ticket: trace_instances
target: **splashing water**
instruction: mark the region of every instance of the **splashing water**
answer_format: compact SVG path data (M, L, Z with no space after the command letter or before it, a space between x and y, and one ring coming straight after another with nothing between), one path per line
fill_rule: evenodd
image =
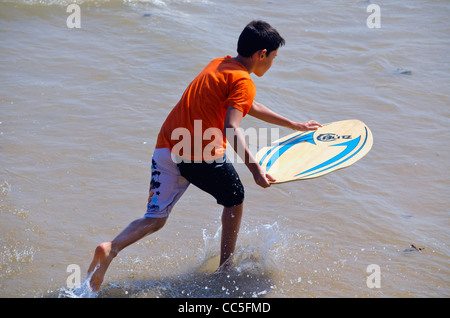
M7 196L8 194L11 190L11 185L6 181L4 181L3 184L0 185L0 192L3 196Z
M78 288L62 288L53 293L53 297L64 298L124 297L153 298L178 298L182 297L197 298L219 297L224 298L253 298L266 296L270 291L273 284L271 272L276 266L276 262L271 252L273 244L280 241L278 223L263 225L251 228L247 224L240 232L239 244L233 257L233 268L225 273L216 272L219 261L219 252L221 227L212 235L203 229L202 233L204 246L198 264L182 273L176 276L139 279L135 278L121 279L104 284L99 292L94 292L91 288L89 283L92 273L83 280ZM178 259L176 266L180 266L182 261ZM130 258L125 263L134 262ZM141 266L141 271L146 270Z
M80 284L80 286L72 287L74 288L65 287L61 288L55 293L53 294L58 298L95 298L99 295L98 294L97 292L93 291L90 285L90 280L93 274L98 267L97 265L96 269L87 275Z

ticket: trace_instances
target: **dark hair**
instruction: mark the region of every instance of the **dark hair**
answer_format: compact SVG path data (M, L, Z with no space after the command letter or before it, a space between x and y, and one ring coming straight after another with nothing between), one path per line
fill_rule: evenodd
M280 35L276 29L266 22L258 20L260 21L251 21L244 29L241 34L238 41L237 50L238 54L244 57L249 57L259 50L266 49L267 51L266 55L268 55L273 51L277 49L281 46L285 44L285 41Z

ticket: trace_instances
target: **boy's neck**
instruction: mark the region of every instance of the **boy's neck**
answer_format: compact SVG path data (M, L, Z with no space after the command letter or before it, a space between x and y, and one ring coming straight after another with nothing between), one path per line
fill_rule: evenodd
M251 74L253 71L254 66L254 62L252 58L253 57L244 57L238 54L237 56L233 58L236 61L244 65L249 73Z

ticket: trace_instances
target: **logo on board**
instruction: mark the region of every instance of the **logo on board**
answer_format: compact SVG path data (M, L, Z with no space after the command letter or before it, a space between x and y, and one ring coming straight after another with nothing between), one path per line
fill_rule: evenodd
M326 134L321 134L317 136L317 140L324 142L330 142L341 139L345 140L349 140L353 137L350 135L339 135L332 133L324 133Z

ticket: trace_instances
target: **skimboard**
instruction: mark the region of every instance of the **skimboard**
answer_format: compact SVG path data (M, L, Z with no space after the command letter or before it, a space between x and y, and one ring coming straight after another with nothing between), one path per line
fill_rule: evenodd
M259 150L256 155L256 159L262 167L266 169L267 173L277 180L272 183L278 183L319 177L342 168L348 167L366 155L371 149L373 142L373 137L369 128L362 122L358 120L345 120L326 124L314 131L298 131L288 135Z

